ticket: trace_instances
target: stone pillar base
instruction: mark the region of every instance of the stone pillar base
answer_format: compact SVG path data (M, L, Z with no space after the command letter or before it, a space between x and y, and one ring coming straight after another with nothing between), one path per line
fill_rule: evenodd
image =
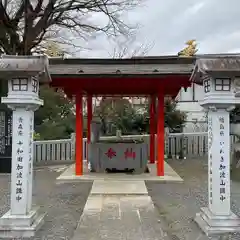
M27 238L32 237L34 236L36 231L42 226L44 222L44 218L45 214L39 212L39 207L34 207L29 214L24 216L20 215L11 215L10 211L3 215L0 219L0 238L13 238L11 239L20 238Z
M217 216L212 214L209 209L205 207L206 208L201 208L201 212L196 214L195 221L206 235L208 236L212 236L220 234L231 233L236 232L240 232L240 218L233 213L232 213L228 216L222 216L224 215Z

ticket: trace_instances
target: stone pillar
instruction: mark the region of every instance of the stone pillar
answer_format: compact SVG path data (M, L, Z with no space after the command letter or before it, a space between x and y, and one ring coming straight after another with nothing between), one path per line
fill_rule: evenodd
M75 147L76 143L76 133L72 133L71 136L71 156L72 160L76 161L75 160L75 158L76 152L75 154L75 149L76 145Z
M225 58L207 58L198 59L192 75L192 80L198 83L203 83L204 89L203 100L199 103L208 113L208 206L201 208L200 213L197 213L195 219L201 229L209 236L216 236L222 234L240 231L240 218L231 212L230 189L230 123L229 121L230 111L234 109L235 105L240 103L240 99L236 97L234 84L236 76L239 76L240 70L236 64L236 58L226 59L229 64L225 64Z
M234 232L240 230L240 222L238 217L231 212L230 191L230 146L229 123L229 108L217 108L212 106L208 108L208 207L201 208L201 212L197 214L195 220L206 234L209 235L219 234L227 232Z
M208 171L209 193L208 199L209 204L209 208L212 213L216 215L221 215L228 216L231 214L230 205L230 146L229 123L229 113L226 109L222 109L210 108L208 112L208 139L209 143L208 162L209 167ZM213 169L218 169L218 171L213 171ZM219 159L217 161L213 159Z
M8 82L8 97L2 97L2 103L5 103L12 111L12 160L11 183L11 197L10 210L0 218L0 238L9 238L13 239L18 238L24 238L33 237L36 231L40 228L44 221L44 214L39 212L39 208L32 206L33 169L33 145L34 123L34 111L38 109L44 103L39 97L39 80L45 64L41 57L35 57L35 62L28 57L19 57L18 61L14 58L10 58L8 66L12 66L13 70L7 69L6 72L6 76L12 76ZM32 64L28 72L28 64ZM12 61L16 63L16 65L11 65ZM16 73L20 77L14 77Z
M2 237L29 237L34 236L35 232L43 223L44 214L39 214L39 207L32 207L33 164L33 144L34 112L42 102L40 100L40 104L35 104L31 103L27 105L17 104L12 103L7 105L12 109L12 133L13 137L12 142L12 161L11 184L11 203L10 211L3 215L0 221L0 230L4 227L7 231L5 233L0 231L0 235Z

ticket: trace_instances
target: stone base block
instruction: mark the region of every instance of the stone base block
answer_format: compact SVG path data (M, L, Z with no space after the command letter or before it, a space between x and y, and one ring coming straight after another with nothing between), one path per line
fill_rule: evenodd
M220 216L215 215L214 216L208 208L201 208L201 212L196 214L195 221L206 235L208 236L212 236L222 234L229 233L240 232L240 218L233 213L227 216L219 215Z
M12 215L10 211L3 215L0 219L0 239L5 238L27 238L32 237L34 236L36 231L42 226L44 222L44 218L45 214L40 214L39 209L38 207L34 207L28 215Z

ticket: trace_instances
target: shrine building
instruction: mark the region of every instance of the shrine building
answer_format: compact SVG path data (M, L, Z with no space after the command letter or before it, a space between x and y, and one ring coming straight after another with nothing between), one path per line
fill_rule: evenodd
M51 86L57 88L62 88L69 98L75 97L76 111L76 150L75 155L76 159L75 170L76 175L83 175L83 109L83 97L87 97L87 120L88 132L87 139L89 144L91 140L92 102L92 98L98 96L146 96L151 99L150 116L150 163L156 163L157 172L157 176L164 176L164 105L164 96L170 96L174 99L177 95L182 87L186 88L192 85L189 80L193 69L195 58L191 57L166 56L164 57L138 57L126 59L70 59L54 58L50 59L49 70L52 79ZM155 155L155 134L157 135L156 146L156 157Z

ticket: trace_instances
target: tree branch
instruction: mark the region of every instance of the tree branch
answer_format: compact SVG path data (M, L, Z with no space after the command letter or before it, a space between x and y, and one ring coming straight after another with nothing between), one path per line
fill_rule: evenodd
M9 16L6 9L10 3L6 4L7 0L5 0L4 5L0 0L0 16L2 16L0 23L1 30L0 35L0 48L9 54L29 54L30 50L42 42L47 35L49 37L48 31L52 32L55 31L54 38L63 37L57 34L62 34L64 28L71 32L73 35L81 38L87 40L91 37L96 36L97 33L103 33L111 37L122 36L120 35L128 36L132 34L132 31L136 29L136 26L131 26L121 19L124 13L139 5L142 0L71 0L67 1L59 0L35 0L35 2L28 0L20 0L15 6L15 2L11 3L13 10Z

